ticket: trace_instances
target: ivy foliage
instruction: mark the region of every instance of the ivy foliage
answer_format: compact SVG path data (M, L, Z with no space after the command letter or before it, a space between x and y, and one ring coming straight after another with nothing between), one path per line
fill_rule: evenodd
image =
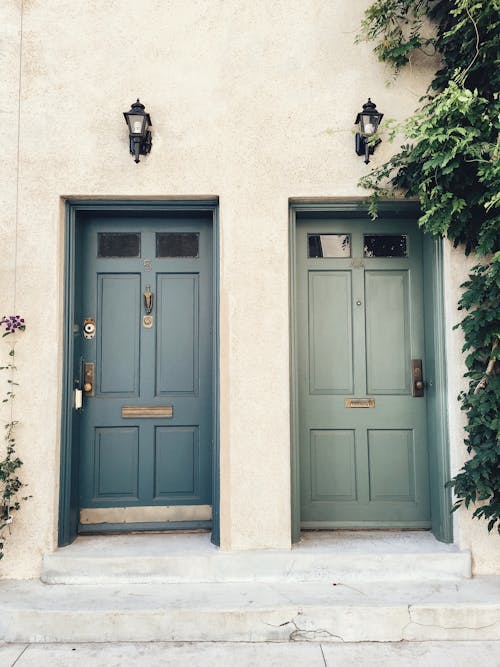
M498 415L500 400L500 146L499 141L500 119L500 0L375 0L365 13L360 38L374 41L377 56L397 71L409 63L416 50L431 53L436 50L441 57L441 64L418 111L400 126L392 125L390 139L404 137L400 151L360 180L360 184L372 192L370 214L376 218L378 201L399 192L419 200L421 208L420 226L435 237L444 236L463 248L465 253L475 252L483 261L471 271L458 307L468 313L460 324L465 338L468 390L458 396L467 415L466 445L470 458L449 485L455 488L455 507L476 505L472 516L488 520L488 531L500 526L500 421Z
M469 279L463 286L465 290L459 302L459 308L469 311L459 326L464 330L467 374L469 381L469 391L461 393L462 409L467 412L468 419L466 443L467 451L474 454L466 463L463 469L449 485L454 487L457 498L456 508L464 501L467 508L472 503L480 501L473 513L474 517L488 519L488 530L492 530L500 515L500 374L497 369L500 361L500 329L499 324L500 302L500 262L493 262L488 265L477 265Z

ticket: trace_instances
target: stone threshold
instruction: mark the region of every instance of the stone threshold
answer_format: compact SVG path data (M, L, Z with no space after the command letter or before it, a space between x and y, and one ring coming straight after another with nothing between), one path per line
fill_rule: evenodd
M320 582L326 579L339 583L352 584L369 581L452 581L471 577L471 556L469 551L460 551L456 546L439 543L431 533L422 531L330 531L326 532L304 532L300 541L290 549L225 552L212 545L208 533L178 533L81 536L72 544L44 556L41 580L50 584L116 584L246 582Z

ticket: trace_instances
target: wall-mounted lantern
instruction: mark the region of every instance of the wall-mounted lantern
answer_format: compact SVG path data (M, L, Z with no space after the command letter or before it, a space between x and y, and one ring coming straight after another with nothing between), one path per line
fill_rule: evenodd
M152 127L151 119L149 113L144 112L145 106L138 100L131 105L131 109L123 114L129 129L130 152L134 157L136 164L140 161L139 155L145 155L150 152L152 144L150 127Z
M363 104L363 110L357 114L355 122L358 126L358 130L355 139L355 145L357 156L365 155L365 164L369 164L369 155L373 155L375 147L382 141L379 139L374 142L368 141L376 132L384 114L377 111L375 103L374 104L369 97L367 103Z

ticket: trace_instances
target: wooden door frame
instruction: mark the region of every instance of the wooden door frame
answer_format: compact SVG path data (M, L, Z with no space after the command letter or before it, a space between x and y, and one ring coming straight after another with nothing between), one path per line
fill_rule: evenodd
M453 542L453 536L451 490L444 487L450 476L446 374L445 332L442 239L437 240L424 236L424 266L428 279L424 285L424 295L426 326L426 357L432 356L436 381L439 390L428 400L429 422L433 424L432 434L428 430L429 440L429 471L432 531L437 539L444 542ZM291 497L292 541L297 541L300 536L300 462L299 437L298 344L296 252L296 234L297 220L303 214L327 214L330 219L366 219L368 215L366 199L337 200L295 199L289 203L289 266L290 358L291 472ZM379 202L379 218L416 221L420 215L417 202L406 201ZM432 340L428 339L432 331Z
M83 211L91 212L118 211L136 213L158 211L172 212L177 211L208 212L212 215L213 271L213 340L212 349L213 395L212 510L212 543L219 545L220 535L219 396L219 232L218 197L204 199L140 200L85 200L69 199L65 201L64 256L63 361L62 390L62 419L60 457L60 478L58 524L58 546L64 546L72 542L77 535L79 507L78 470L79 459L78 444L73 436L73 332L76 278L78 267L78 257L76 245L78 214Z

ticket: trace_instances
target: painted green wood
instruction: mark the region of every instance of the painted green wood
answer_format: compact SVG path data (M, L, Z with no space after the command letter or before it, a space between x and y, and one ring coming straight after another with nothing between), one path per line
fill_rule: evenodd
M301 520L304 527L361 526L393 526L421 527L430 526L428 459L426 431L426 400L410 396L409 371L412 358L424 358L422 267L421 236L416 226L396 221L372 222L351 219L335 220L323 217L297 226L297 301L299 440L301 480ZM340 370L352 363L354 370L354 387L342 394L310 391L316 384L311 378L311 369L318 369L324 363L329 370L335 368L335 355L343 358L338 361ZM351 234L352 258L308 258L306 234ZM363 257L363 234L408 234L409 257ZM330 294L324 289L311 289L320 274L322 283L340 274L350 275L350 281L344 281L342 295ZM346 361L346 344L337 342L346 334L346 314L352 312L352 352ZM374 397L375 408L345 408L345 399ZM339 434L353 432L353 445L347 446L348 438ZM316 331L319 321L326 328L321 335ZM338 317L331 315L337 305ZM319 317L322 305L326 315Z
M158 395L177 393L195 394L199 383L199 374L198 351L200 346L199 331L199 274L161 274L157 279L158 308L157 313L157 353L156 357L157 391Z
M139 396L140 356L139 352L140 338L140 329L138 325L141 313L141 273L102 273L97 275L97 332L96 336L97 346L97 387L100 395L106 394L128 396Z
M370 491L370 501L382 500L415 502L415 480L414 463L415 455L413 437L413 431L409 429L368 429L368 448Z
M92 497L106 499L113 498L118 501L129 500L138 500L139 443L139 428L135 426L131 427L116 427L97 427L94 431L94 447L93 458L95 467L93 476L94 488Z
M309 367L310 390L311 394L328 394L351 393L353 388L352 339L352 318L351 275L349 271L310 271L309 276Z
M153 505L212 504L212 249L211 226L205 216L110 215L94 213L85 223L82 247L83 271L82 317L96 317L97 333L92 341L80 336L79 345L83 361L95 363L96 378L95 397L85 397L82 417L80 469L80 499L82 508ZM199 258L156 258L156 232L193 231L200 234ZM141 257L98 257L97 232L132 232L141 234ZM125 406L173 405L173 418L122 419L121 408ZM144 307L142 298L148 284L153 294L153 327L143 326Z
M311 496L314 501L337 500L355 500L356 496L355 434L354 430L324 429L322 430L310 430L311 445Z
M367 392L371 394L409 394L411 390L410 381L411 377L409 360L410 356L409 288L407 270L365 270L365 276L367 383Z
M180 216L193 215L207 220L212 228L213 239L212 256L213 277L211 294L213 307L211 363L212 369L212 391L214 399L212 403L213 439L212 474L212 488L213 502L211 522L179 522L138 524L130 525L129 530L173 530L181 528L212 528L211 539L216 546L220 543L220 519L219 422L219 346L218 325L219 261L218 198L209 199L156 201L124 200L67 200L66 205L64 308L64 350L62 418L58 542L59 546L64 546L72 542L77 535L80 508L79 475L80 430L81 412L74 409L73 396L74 381L80 378L80 333L75 326L82 321L81 304L81 265L82 229L95 213L134 215L140 212L148 215L152 213L166 217L176 214ZM122 530L123 526L108 524L104 530ZM81 532L94 530L94 526L81 527Z
M76 333L74 328L75 312L75 302L78 290L75 284L75 274L78 258L75 248L77 240L74 209L66 203L66 227L65 250L64 337L64 357L62 395L61 454L59 500L58 545L63 546L68 545L76 538L79 518L79 458L77 454L79 450L79 419L74 407L74 374L79 365L79 345L75 343Z
M198 500L200 496L200 467L199 463L200 453L199 433L197 427L156 427L155 460L156 475L155 482L155 498L168 497L174 497L178 500L181 496L186 500Z
M435 536L443 542L453 542L453 524L451 510L452 506L451 489L445 487L446 482L450 479L449 445L447 423L447 393L445 363L444 301L442 267L442 239L436 240L425 236L424 243L425 332L426 352L426 398L428 413L428 436L430 465L432 530Z

